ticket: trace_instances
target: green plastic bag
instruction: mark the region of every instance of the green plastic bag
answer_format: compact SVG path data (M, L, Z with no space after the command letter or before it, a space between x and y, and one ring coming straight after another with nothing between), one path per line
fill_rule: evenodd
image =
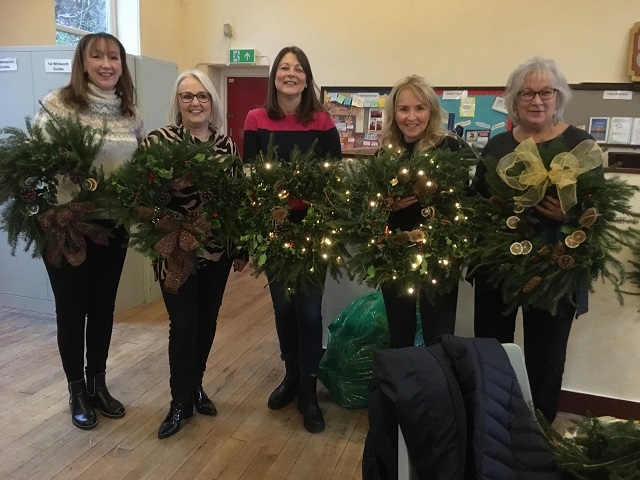
M328 340L327 349L321 362L318 377L329 391L335 401L347 408L364 408L368 406L369 396L368 385L372 377L373 357L375 351L389 347L389 335L383 298L380 292L371 292L355 300L328 326Z

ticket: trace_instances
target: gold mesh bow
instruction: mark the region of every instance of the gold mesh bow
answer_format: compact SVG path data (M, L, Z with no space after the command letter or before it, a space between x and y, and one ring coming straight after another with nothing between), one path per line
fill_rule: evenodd
M518 144L514 151L505 156L499 161L496 169L498 174L506 184L513 188L525 192L520 196L514 196L513 200L528 208L539 203L544 197L549 184L555 184L562 211L566 212L577 203L576 191L577 179L581 174L598 167L603 164L603 152L597 143L593 140L587 140L583 141L570 151L557 154L551 161L549 171L540 156L535 142L530 138Z

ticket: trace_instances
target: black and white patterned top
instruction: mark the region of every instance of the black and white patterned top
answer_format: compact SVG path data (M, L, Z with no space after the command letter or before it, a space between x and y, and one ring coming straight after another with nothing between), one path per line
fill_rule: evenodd
M167 207L183 218L190 212L197 211L203 203L196 186L190 186L172 193L172 197ZM230 155L239 156L238 149L236 143L211 123L209 127L211 134L206 142L210 144L214 153L219 155L220 161ZM183 125L171 125L154 130L143 140L142 145L147 146L154 142L182 142L189 133ZM214 238L205 246L205 250L200 256L204 259L217 262L225 251L232 258L237 256L233 245L221 245ZM156 278L163 278L166 271L166 262L155 262ZM228 173L234 176L240 174L237 166ZM200 143L204 141L191 136L192 143ZM226 194L224 192L212 192L213 196Z

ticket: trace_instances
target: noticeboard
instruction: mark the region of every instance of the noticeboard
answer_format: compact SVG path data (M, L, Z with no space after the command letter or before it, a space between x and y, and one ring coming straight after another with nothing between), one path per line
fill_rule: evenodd
M372 152L379 148L379 137L385 118L384 108L392 87L335 87L321 87L321 99L335 123L339 133L343 154ZM434 89L445 112L442 125L449 130L457 132L470 143L481 148L489 138L510 128L501 95L505 89L498 87L460 88L439 87Z

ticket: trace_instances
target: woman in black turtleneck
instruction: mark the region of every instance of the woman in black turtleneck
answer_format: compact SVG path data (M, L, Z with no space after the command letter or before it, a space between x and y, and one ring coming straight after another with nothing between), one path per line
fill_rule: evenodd
M393 87L385 108L385 123L380 137L382 146L392 145L405 150L404 155L410 156L414 150L425 151L437 149L461 150L461 145L453 135L447 133L443 128L441 120L441 110L436 93L421 76L411 75L400 81ZM390 335L390 348L413 346L416 330L416 297L405 293L392 284L386 284L381 289L384 300ZM426 295L418 295L424 343L427 345L440 334L446 333L453 334L455 325L458 289L457 284L451 291L437 298L434 304L429 303ZM393 232L397 230L410 231L420 224L424 219L421 214L421 206L415 195L402 198L395 198L391 206L392 210L388 220L388 228ZM422 289L428 288L425 284Z

